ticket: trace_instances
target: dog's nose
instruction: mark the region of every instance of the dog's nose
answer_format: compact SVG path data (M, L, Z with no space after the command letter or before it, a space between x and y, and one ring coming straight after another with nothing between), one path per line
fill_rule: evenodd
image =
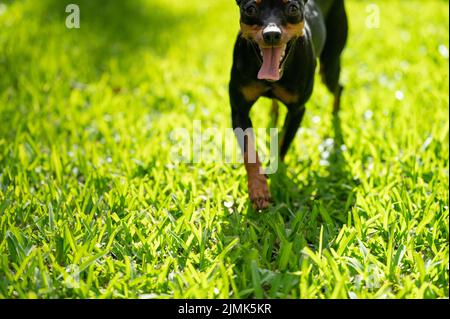
M277 45L280 43L282 35L281 29L275 24L274 23L270 23L263 31L263 38L266 44L269 45Z

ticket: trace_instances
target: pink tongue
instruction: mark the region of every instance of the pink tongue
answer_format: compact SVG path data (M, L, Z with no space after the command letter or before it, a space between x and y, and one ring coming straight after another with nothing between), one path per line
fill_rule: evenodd
M276 81L280 80L280 74L279 70L280 60L282 52L282 47L274 47L270 48L262 48L263 58L263 63L261 68L258 74L258 79L263 80L269 80Z

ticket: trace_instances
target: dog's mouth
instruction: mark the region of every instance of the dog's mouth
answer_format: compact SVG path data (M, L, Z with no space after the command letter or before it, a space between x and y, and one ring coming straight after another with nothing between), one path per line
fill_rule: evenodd
M277 47L259 47L260 51L260 56L262 60L262 65L260 70L258 74L258 79L262 80L275 81L280 80L283 74L285 62L290 53L291 45L290 43Z

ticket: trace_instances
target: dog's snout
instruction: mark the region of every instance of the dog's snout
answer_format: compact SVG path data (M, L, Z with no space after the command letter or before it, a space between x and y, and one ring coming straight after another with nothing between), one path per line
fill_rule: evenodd
M272 32L266 32L263 34L264 40L267 45L278 45L281 39L281 32L276 32L270 31Z
M269 45L277 45L280 43L282 35L281 29L275 24L271 22L263 31L263 38L266 44Z

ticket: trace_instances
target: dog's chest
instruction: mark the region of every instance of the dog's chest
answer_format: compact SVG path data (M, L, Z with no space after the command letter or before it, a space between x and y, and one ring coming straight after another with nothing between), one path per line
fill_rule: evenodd
M275 98L287 105L297 103L299 100L299 95L296 93L289 90L280 84L275 82L274 83L264 82L258 81L245 86L241 90L246 100L251 101L255 101L262 96L270 98Z

